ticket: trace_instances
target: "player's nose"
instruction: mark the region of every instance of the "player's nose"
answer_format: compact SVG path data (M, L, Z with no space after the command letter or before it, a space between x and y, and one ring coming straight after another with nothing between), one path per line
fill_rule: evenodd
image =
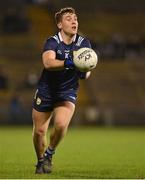
M76 21L72 21L72 25L75 25L75 27L77 23L76 22Z
M76 19L72 19L72 24L77 24L77 20Z

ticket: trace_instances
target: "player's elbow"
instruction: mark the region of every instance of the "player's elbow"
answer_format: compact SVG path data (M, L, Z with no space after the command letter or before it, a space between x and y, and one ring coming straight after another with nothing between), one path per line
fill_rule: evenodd
M52 65L51 60L45 60L47 59L44 60L43 58L43 62L44 68L49 70L52 69Z

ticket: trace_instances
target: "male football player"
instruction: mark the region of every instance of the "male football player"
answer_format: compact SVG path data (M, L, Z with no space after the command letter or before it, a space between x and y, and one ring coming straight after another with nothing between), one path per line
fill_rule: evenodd
M90 77L90 72L84 73L79 72L75 66L73 62L73 52L83 47L91 47L89 40L77 34L78 28L78 23L77 16L74 9L70 7L62 9L55 14L55 18L56 22L59 32L53 36L47 39L44 46L42 57L44 68L38 83L38 87L35 94L33 105L32 115L33 121L33 140L37 158L38 160L35 173L43 174L44 173L50 173L52 170L52 157L54 154L57 146L66 133L71 119L74 113L78 87L79 85L79 79L84 79ZM51 133L48 147L46 147L47 143L46 136L47 131L50 121L53 117L54 123L52 133Z

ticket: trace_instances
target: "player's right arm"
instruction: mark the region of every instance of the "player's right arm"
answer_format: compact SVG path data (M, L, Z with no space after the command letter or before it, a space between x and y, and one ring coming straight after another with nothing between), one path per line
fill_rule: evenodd
M70 56L69 58L62 60L56 59L56 54L58 43L52 36L51 38L49 38L46 42L44 46L42 57L44 68L51 71L55 71L65 69L72 69L74 68L74 64Z
M56 59L56 55L55 51L51 50L47 50L49 51L44 52L42 55L43 64L46 70L47 69L51 71L53 71L65 69L74 69L75 67L72 59L71 58L71 57L68 58L63 61L61 60Z
M52 50L48 50L44 52L43 52L42 56L43 64L45 68L45 69L52 70L52 71L64 69L64 61L59 61L61 60L56 59L56 52Z

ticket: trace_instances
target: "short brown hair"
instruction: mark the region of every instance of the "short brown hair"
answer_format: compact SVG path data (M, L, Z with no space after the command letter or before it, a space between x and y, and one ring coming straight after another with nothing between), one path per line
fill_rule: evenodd
M61 23L62 17L65 13L69 13L76 14L75 9L71 7L66 7L61 9L59 9L61 10L56 13L55 14L55 19L57 25L60 21Z

